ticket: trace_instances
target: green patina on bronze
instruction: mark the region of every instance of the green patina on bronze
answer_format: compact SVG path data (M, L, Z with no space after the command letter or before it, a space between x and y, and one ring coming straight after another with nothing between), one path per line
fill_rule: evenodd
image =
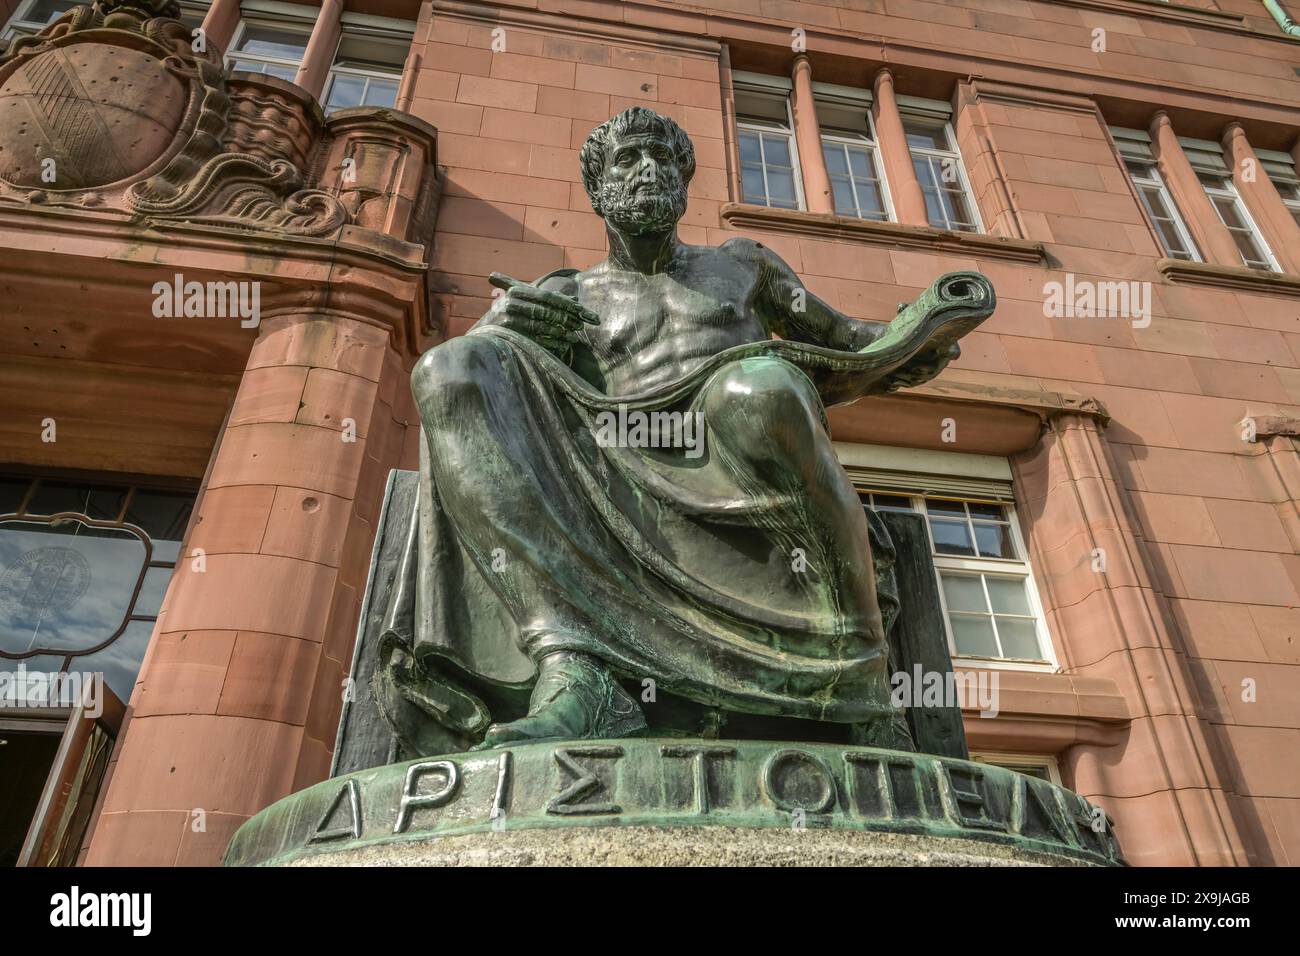
M958 704L905 711L891 700L891 673L951 671L927 537L920 516L867 514L832 448L825 407L929 380L958 354L957 340L994 311L994 289L975 272L945 275L885 325L845 317L811 293L788 265L759 242L737 237L716 248L685 245L676 236L695 162L690 140L671 120L636 107L595 129L582 152L583 183L607 226L611 256L587 271L559 270L529 284L493 273L502 295L472 331L426 352L412 374L422 425L420 473L394 473L386 494L352 673L367 696L347 706L340 730L337 776L269 807L238 830L226 858L230 865L270 864L436 837L571 827L705 827L884 832L999 843L1075 863L1115 864L1120 854L1103 812L1069 790L968 760Z
M957 354L956 341L991 313L996 300L989 282L974 272L946 275L885 326L845 317L806 289L794 271L761 243L737 237L716 248L685 245L676 235L694 162L690 140L671 120L635 107L594 131L582 153L584 182L608 229L611 257L587 271L562 270L529 284L494 275L504 293L469 334L433 348L416 365L412 385L423 423L420 496L406 566L391 601L374 692L406 755L551 738L618 738L657 729L624 684L652 685L714 713L781 716L851 727L853 742L913 749L902 714L891 705L886 628L898 605L882 600L872 555L889 541L869 520L835 455L826 425L825 406L927 380ZM694 446L680 430L675 448L604 440L609 422L637 419L699 424Z
M727 827L892 832L1002 844L1052 856L1059 861L1101 865L1122 864L1106 815L1081 797L1049 782L980 763L868 748L747 741L644 739L533 743L486 752L430 757L333 778L285 799L262 811L238 831L225 858L226 865L281 865L320 854L343 854L364 847L478 833L508 844L512 832L542 828L599 827Z

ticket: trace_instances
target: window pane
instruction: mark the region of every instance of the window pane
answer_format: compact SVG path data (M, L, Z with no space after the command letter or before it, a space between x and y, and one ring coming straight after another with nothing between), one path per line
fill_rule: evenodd
M875 510L882 511L891 511L912 512L913 510L910 499L903 496L897 496L877 494L872 494Z
M1131 177L1135 179L1148 180L1151 178L1151 168L1145 164L1135 162L1130 160L1125 163L1126 168Z
M957 654L963 656L998 657L997 648L990 618L959 615L949 615Z
M181 544L180 540L152 539L152 560L156 562L166 562L175 563L179 555Z
M938 188L939 182L931 165L926 157L913 157L914 170L922 189L928 193ZM927 206L929 205L927 194Z
M22 502L31 483L28 479L0 479L0 514L15 513Z
M998 634L1001 639L1003 657L1030 660L1042 660L1043 655L1038 643L1036 627L1033 621L1021 619L997 617Z
M1001 520L1006 520L1006 514L1004 506L997 504L977 502L969 502L967 505L973 518L985 518Z
M364 100L362 105L370 107L383 108L393 107L395 104L399 85L397 81L381 80L372 78L367 89Z
M794 208L797 204L794 180L792 172L787 170L775 169L769 166L768 171L768 186L771 205Z
M983 557L1002 558L1012 559L1016 557L1014 546L1009 526L1004 524L992 524L980 522L974 522L974 530L978 554Z
M89 489L82 485L62 482L42 481L27 508L27 513L39 515L51 515L63 512L82 512L86 504Z
M848 181L844 179L832 178L831 182L835 208L836 212L845 215L857 215L858 210Z
M132 615L145 616L156 616L161 607L167 587L173 573L173 568L165 568L151 567L146 572L145 578L135 605L132 610Z
M745 201L766 205L767 201L761 167L755 166L742 166L742 173L743 193Z
M987 613L988 609L979 576L942 573L941 577L945 599L949 611L967 611Z
M304 51L307 35L259 27L249 27L244 31L237 49L242 53L275 57L281 59L300 59Z
M951 228L966 228L971 226L973 222L964 194L960 190L954 189L948 189L942 192L945 215Z
M791 158L788 141L785 137L769 136L765 135L763 144L765 157L770 170L772 166L786 167L792 167Z
M741 131L739 135L739 144L740 156L742 163L759 163L761 159L758 140L758 134L751 131Z
M850 163L854 175L861 179L876 179L876 173L868 150L861 148L856 148L849 151Z
M862 216L870 218L885 218L883 198L874 182L858 179L857 184L858 195Z
M1212 197L1215 206L1223 223L1231 229L1246 229L1246 225L1239 213L1236 203L1229 197Z
M151 538L178 541L183 537L194 502L194 496L190 494L144 491L138 491L134 497L126 516L127 521L142 528Z
M1266 263L1263 251L1255 241L1252 234L1247 231L1239 231L1234 229L1230 232L1245 263L1250 265Z
M925 498L925 505L928 513L935 516L952 516L964 518L966 514L964 501L936 498Z
M333 79L327 104L328 110L335 110L361 106L365 90L365 79L361 77L348 75L336 75Z
M924 195L927 211L927 219L931 225L940 228L947 228L948 223L945 210L937 192L933 190L925 190Z
M114 529L95 529L72 520L53 526L33 522L13 521L0 524L0 650L22 652L37 647L83 649L104 642L120 624L127 610L145 558L144 544L134 534Z
M266 64L262 70L265 74L273 76L293 82L297 73L297 67L283 65Z
M1167 219L1156 218L1155 223L1166 252L1173 256L1184 255L1188 252L1174 223Z
M833 176L843 176L848 174L848 167L843 148L836 144L824 144L823 151L828 173Z
M931 518L930 522L936 553L940 554L964 556L974 556L974 550L966 522Z
M1026 591L1027 582L1023 579L1017 579L987 576L985 580L994 613L1003 614L1032 615L1031 608Z
M948 144L941 124L929 123L916 118L903 117L903 123L909 147L942 150L948 150Z
M22 18L27 21L47 25L76 5L76 0L38 0Z

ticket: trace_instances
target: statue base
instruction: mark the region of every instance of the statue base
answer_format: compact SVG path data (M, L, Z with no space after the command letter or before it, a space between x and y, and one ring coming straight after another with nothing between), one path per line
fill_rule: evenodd
M1078 795L1044 780L969 761L855 746L754 741L632 738L618 740L533 743L494 750L432 757L359 771L322 782L269 806L238 830L226 855L226 865L868 865L1117 865L1123 862L1105 814Z
M648 866L762 866L943 867L1086 866L1093 865L1068 856L965 839L867 831L784 830L721 826L695 827L637 827L618 828L529 830L482 833L376 845L302 856L287 862L291 866L379 866L408 867L479 866L485 867Z

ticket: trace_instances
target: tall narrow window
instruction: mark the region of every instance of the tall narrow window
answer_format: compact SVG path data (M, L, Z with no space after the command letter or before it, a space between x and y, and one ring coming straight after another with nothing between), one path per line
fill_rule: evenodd
M1050 647L1011 503L874 491L862 492L864 506L878 510L911 511L926 517L952 653L955 658L978 660L1001 660L1040 664L1050 662Z
M1293 218L1300 224L1300 181L1293 158L1290 154L1269 150L1260 149L1256 152L1265 172L1277 190Z
M903 124L914 168L925 199L929 223L934 227L956 231L979 232L981 228L964 169L949 120L933 111L905 108L904 101L910 98L899 97Z
M857 103L822 93L821 85L815 84L814 89L818 91L817 106L823 154L832 189L836 214L886 222L891 218L887 189L879 161L869 101L864 98Z
M269 74L292 82L296 77L318 10L304 6L302 16L288 17L281 12L286 5L277 4L274 12L258 3L245 2L241 7L243 18L233 38L226 60L228 69Z
M738 142L744 202L779 208L794 209L804 208L789 102L789 81L782 78L738 73L734 75Z
M1143 131L1111 127L1111 131L1128 173L1148 217L1155 229L1166 257L1188 261L1202 261L1183 219L1158 169L1148 134Z
M1239 195L1233 182L1232 175L1224 160L1221 146L1217 143L1179 137L1179 141L1221 223L1227 228L1235 243L1243 263L1249 268L1267 271L1280 271L1278 266Z
M22 0L0 35L0 39L9 41L18 36L33 36L78 4L78 0Z
M414 32L414 22L345 13L342 19L343 32L335 58L325 85L322 101L326 112L355 107L391 107L395 105L403 68Z
M34 35L78 4L79 0L22 0L0 35L0 40L8 41L19 35ZM180 0L180 20L192 29L200 26L210 5L208 0Z

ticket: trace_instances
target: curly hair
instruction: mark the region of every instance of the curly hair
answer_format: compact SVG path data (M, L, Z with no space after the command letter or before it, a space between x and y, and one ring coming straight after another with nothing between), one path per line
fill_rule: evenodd
M599 184L605 161L607 148L612 138L642 133L656 134L666 138L674 153L681 173L683 186L688 185L695 172L696 166L693 144L686 132L672 119L644 107L633 106L593 129L582 147L580 161L583 183L593 207L597 207Z

